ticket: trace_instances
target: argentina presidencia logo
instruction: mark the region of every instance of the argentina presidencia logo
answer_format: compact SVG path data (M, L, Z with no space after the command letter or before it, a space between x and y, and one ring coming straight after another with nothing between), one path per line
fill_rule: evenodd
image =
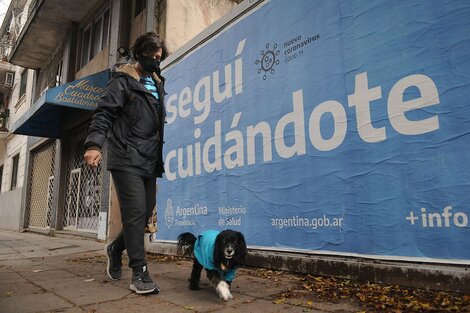
M174 218L174 211L171 198L170 200L169 198L167 201L165 212L165 222L168 228L171 228L172 224L173 226Z

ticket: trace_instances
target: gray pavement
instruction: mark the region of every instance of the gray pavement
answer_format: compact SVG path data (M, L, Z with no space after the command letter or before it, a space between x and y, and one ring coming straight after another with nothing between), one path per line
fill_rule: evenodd
M123 280L110 282L105 273L106 260L103 249L105 244L89 239L65 238L53 237L32 233L22 233L0 230L0 313L55 312L147 312L288 312L357 312L362 310L358 304L349 300L330 302L314 302L302 296L284 301L280 293L302 284L298 277L289 274L271 275L269 271L260 276L260 269L242 268L232 286L233 300L224 302L218 298L214 289L210 287L207 279L203 276L201 282L202 289L198 291L191 291L187 288L191 267L191 260L165 256L148 255L149 271L161 287L161 292L157 294L138 296L129 290L130 270L125 266L123 273Z

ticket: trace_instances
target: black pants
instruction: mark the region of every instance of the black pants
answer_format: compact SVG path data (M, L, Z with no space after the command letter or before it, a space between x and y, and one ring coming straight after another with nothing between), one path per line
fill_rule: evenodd
M123 252L126 248L129 259L129 267L134 268L145 266L146 264L144 242L144 229L156 203L156 178L148 178L125 172L112 170L111 172L116 190L120 207L123 229L113 243L115 251Z

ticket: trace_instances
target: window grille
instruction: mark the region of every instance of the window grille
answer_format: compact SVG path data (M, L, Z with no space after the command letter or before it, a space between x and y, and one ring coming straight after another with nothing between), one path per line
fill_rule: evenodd
M50 228L52 201L52 192L54 184L54 167L56 144L54 140L43 145L31 153L32 162L31 163L31 174L29 180L30 186L27 205L28 211L28 227L43 228Z
M67 154L66 167L66 178L67 186L65 190L64 225L64 229L91 232L97 233L98 229L100 206L101 176L101 165L95 168L90 168L84 163L83 156L85 152L83 145L86 138L89 123L85 123L71 131L69 150Z

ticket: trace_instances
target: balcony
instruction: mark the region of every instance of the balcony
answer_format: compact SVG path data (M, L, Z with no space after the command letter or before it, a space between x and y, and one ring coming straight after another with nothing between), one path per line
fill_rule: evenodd
M100 0L89 0L85 1L67 0L38 0L33 3L26 23L22 30L10 56L10 63L32 69L37 69L48 63L53 53L60 45L72 23L80 23L94 7L100 3Z

